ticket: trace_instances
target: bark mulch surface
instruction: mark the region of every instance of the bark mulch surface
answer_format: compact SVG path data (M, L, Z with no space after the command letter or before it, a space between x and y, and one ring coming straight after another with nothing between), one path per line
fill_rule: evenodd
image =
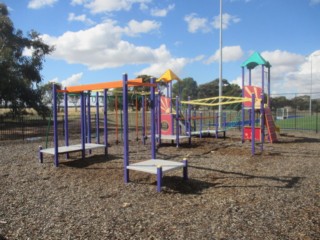
M265 143L263 153L257 144L256 154L251 156L251 142L240 143L239 132L233 136L228 131L226 139L204 138L193 138L191 147L185 142L178 148L170 143L163 143L157 150L157 158L178 161L187 156L189 164L189 181L183 181L181 170L171 172L164 175L162 193L156 193L156 176L140 172L130 171L130 183L125 184L123 177L123 143L116 145L111 142L108 157L104 156L102 149L94 151L83 160L80 153L72 153L69 160L60 154L60 164L58 168L54 167L52 155L44 155L44 163L38 163L38 147L42 141L5 141L0 143L0 239L193 239L320 239L320 134L306 137L298 133L286 134L279 136L280 142L275 144ZM132 139L130 143L130 163L150 159L151 155L151 147L149 142L145 145Z

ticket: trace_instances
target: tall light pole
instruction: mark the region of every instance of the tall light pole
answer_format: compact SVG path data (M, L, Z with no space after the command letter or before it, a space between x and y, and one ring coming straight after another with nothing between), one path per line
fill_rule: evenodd
M313 79L311 78L313 78L312 74L313 76L312 71L312 54L310 57L310 100L309 107L310 117L312 114L312 87Z
M219 116L219 129L221 126L221 122L222 108L221 104L222 90L222 0L220 0L220 42L220 53L219 70L219 110L218 108L219 114L218 112Z

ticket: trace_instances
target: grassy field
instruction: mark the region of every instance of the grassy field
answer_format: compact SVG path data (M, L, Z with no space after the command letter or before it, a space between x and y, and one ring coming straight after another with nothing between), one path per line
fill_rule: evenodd
M282 129L291 129L304 130L319 131L320 127L320 125L319 116L316 114L311 115L313 116L304 116L292 118L288 118L283 120L278 120L276 121L276 125L280 127Z

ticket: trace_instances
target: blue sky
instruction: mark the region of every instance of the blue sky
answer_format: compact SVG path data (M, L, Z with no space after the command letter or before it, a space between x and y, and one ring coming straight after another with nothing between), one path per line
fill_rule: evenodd
M25 34L32 29L36 30L47 44L54 45L56 49L46 60L42 74L45 82L56 81L66 86L119 80L126 71L131 79L140 74L146 74L158 77L166 70L170 68L181 78L192 77L199 84L206 83L219 77L219 0L68 0L0 0L9 7L10 15L16 29L21 29ZM320 92L320 0L223 0L223 77L230 82L240 84L241 74L241 65L254 51L258 51L271 65L271 90L273 94L293 92L309 93L312 87L313 92ZM261 71L259 67L253 75L253 84L261 85ZM26 50L24 54L30 54L30 50Z

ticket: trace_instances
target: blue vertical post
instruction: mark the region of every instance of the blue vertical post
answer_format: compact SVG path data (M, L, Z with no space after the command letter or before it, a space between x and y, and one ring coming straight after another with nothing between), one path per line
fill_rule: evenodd
M191 145L191 130L192 132L191 125L191 106L188 102L188 112L187 116L188 120L188 124L189 140L189 145ZM190 101L190 98L188 98L188 101Z
M42 146L39 146L39 156L38 154L39 158L39 162L42 163L43 163L43 157L42 148L43 150Z
M215 123L215 137L218 138L218 134L219 120L220 117L218 112L216 112Z
M241 138L243 144L244 142L244 128L245 116L244 103L242 103L242 111L241 109L242 116L242 120L241 131L242 131ZM244 84L245 74L245 70L243 66L242 69L242 98L244 98Z
M87 99L86 101L87 95L88 94L84 93L83 97L84 99L83 98L84 103L83 101L83 106L84 110L83 108L84 124L84 130L85 140L85 144L87 141L87 109L86 105Z
M251 120L251 143L252 155L255 155L255 94L252 94L252 103Z
M185 128L185 132L188 132L188 111L186 108L185 112L184 116L185 116L184 120Z
M200 138L202 138L202 133L203 125L203 121L202 116L203 118L203 114L204 113L200 112L200 130L199 128L200 132Z
M156 159L156 147L155 130L155 109L156 105L155 92L155 87L153 86L151 86L150 91L151 91L150 96L150 102L151 112L150 110L151 116L150 115L151 123L151 157L152 159ZM154 84L155 80L155 78L151 78L150 80L151 84Z
M91 97L91 93L89 90L87 100L87 106L88 104L87 108L88 112L87 116L88 120L88 126L87 124L88 130L87 130L88 132L88 141L86 142L91 143L91 100L90 102Z
M268 68L268 96L267 94L268 100L268 107L271 108L271 104L270 91L270 86L271 88L270 83L270 65Z
M53 99L53 117L54 135L54 164L57 168L59 164L58 147L59 143L58 142L58 128L57 111L57 87L54 83L53 85L52 91Z
M262 93L264 93L264 84L265 86L264 81L265 77L263 76L265 76L264 71L264 65L262 65L261 69L262 67L262 75L261 73L262 81ZM255 96L258 97L260 96Z
M65 89L64 96L64 121L65 137L65 145L68 146L69 146L69 131L68 124L69 126L68 121L68 95L66 91L66 87ZM67 160L69 157L69 153L66 154Z
M129 181L129 171L127 168L127 167L129 164L129 152L128 125L128 88L127 84L128 78L127 74L123 74L123 119L123 131L124 151L124 179L125 183L128 183Z
M87 117L88 121L87 122L87 135L88 133L87 139L87 143L91 143L91 91L88 91L87 102L87 108L88 112ZM91 152L93 151L89 150L89 154L93 153Z
M99 92L96 92L96 143L99 144L100 144L100 136L99 131L100 127L99 118L100 118L99 113Z
M183 169L183 178L184 180L188 180L188 161L185 157L183 160L183 166L184 164Z
M156 104L157 108L158 124L158 141L160 145L161 143L161 93L162 92L158 91L158 97L157 106Z
M104 130L104 137L105 151L105 155L109 154L108 153L108 127L107 129L108 125L107 112L108 101L107 100L107 89L104 89L103 93L104 95L104 112L103 110L104 116L104 126L103 124Z
M252 77L251 72L252 74L251 69L249 69L249 86L253 85L252 84Z
M180 132L179 125L179 98L177 95L176 100L176 147L179 147L179 136Z
M85 104L85 94L86 93L82 92L80 94L80 99L81 117L81 137L82 155L82 159L86 158L85 157L85 151L86 133L86 123Z
M162 174L163 176L162 170L162 166L157 166L157 192L161 192L162 180Z

